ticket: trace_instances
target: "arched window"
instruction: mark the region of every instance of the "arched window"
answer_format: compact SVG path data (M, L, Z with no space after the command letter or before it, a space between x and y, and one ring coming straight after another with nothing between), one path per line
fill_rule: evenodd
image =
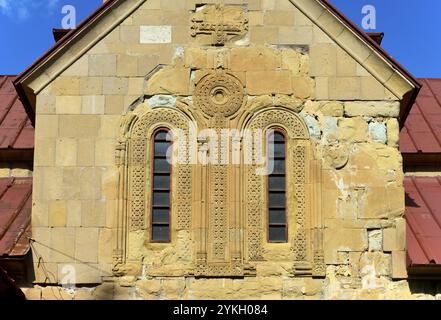
M171 165L167 158L167 151L171 145L171 142L167 140L168 130L166 129L157 129L153 136L152 183L152 195L151 234L151 241L156 242L170 242L170 229L171 189Z
M268 242L287 242L288 233L287 230L287 209L286 186L286 142L285 133L280 130L271 130L268 136L268 158L270 166L273 170L269 172L268 179Z

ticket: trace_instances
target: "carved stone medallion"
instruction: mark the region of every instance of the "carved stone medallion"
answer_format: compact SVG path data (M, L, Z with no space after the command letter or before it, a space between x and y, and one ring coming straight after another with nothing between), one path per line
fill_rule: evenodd
M226 73L221 73L217 72L208 75L202 78L197 85L194 96L196 106L200 108L205 114L211 117L217 116L228 117L232 115L238 111L242 105L244 96L243 87L239 80L233 76Z

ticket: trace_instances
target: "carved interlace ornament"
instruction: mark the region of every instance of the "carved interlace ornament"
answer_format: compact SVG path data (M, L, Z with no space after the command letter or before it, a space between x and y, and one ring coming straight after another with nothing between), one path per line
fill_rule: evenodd
M242 36L246 34L248 30L248 21L242 8L235 6L207 5L200 11L195 13L192 18L191 35L193 37L202 34L212 35L212 45L224 45L225 43L233 38Z
M233 76L221 71L217 71L207 75L198 82L194 96L195 105L205 114L210 117L229 117L238 111L242 105L244 96L243 86L240 81Z
M298 232L294 240L294 248L297 260L299 257L302 260L306 258L307 247L305 231L306 209L305 179L306 171L305 165L306 157L306 151L304 147L298 147L293 149L292 142L295 139L308 139L308 134L305 126L298 116L287 110L279 108L275 108L260 113L252 119L249 125L249 129L266 129L274 125L281 125L285 127L291 141L288 145L294 164L295 176L296 194L298 205L296 213L296 217L298 228ZM266 209L262 204L266 202L262 192L265 188L265 180L263 175L257 175L258 165L254 164L247 166L246 172L247 194L246 192L247 234L248 258L251 261L256 261L263 260L262 235L263 229L262 220ZM254 144L247 151L255 155Z
M184 151L189 149L189 141L188 137L189 127L189 121L180 111L169 108L159 108L151 110L144 115L136 122L132 131L132 138L130 142L130 165L131 207L130 228L132 231L145 229L146 211L149 206L148 202L150 199L146 196L149 189L150 179L146 179L150 174L150 167L148 155L149 132L156 125L164 123L170 126L170 129L177 128L181 129L184 134L183 139L178 140L179 155L183 159L178 159L177 164L174 168L177 179L174 195L177 217L177 226L178 230L188 230L191 225L191 208L192 190L191 167L187 158L189 153Z

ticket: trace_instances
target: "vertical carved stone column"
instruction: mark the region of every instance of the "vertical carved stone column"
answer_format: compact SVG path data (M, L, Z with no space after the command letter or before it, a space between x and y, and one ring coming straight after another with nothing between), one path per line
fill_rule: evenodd
M313 217L314 219L312 223L314 227L312 234L313 240L313 268L312 275L315 277L326 277L326 266L324 261L323 240L323 228L322 205L322 179L321 160L315 159L311 162L312 180L311 189L311 194L313 194L312 209Z
M198 159L194 173L193 178L195 185L194 199L193 214L195 221L194 226L196 234L196 241L197 245L196 254L196 266L199 268L207 264L207 240L208 224L206 212L207 212L207 198L206 187L208 163L208 153L209 149L207 143L207 139L203 138L198 138Z
M243 211L241 207L242 202L241 185L240 186L241 176L240 158L241 150L241 136L234 136L232 140L232 148L231 159L232 163L230 176L232 177L230 193L231 202L230 231L230 237L231 257L234 264L238 264L242 263L242 256L243 248L242 234L241 230L243 229L242 223L242 217Z
M116 276L122 272L120 269L125 263L126 242L127 232L127 196L127 161L127 141L123 140L124 141L119 141L115 151L115 162L118 169L118 189L117 212L116 211L117 219L117 239L116 248L113 254L113 271Z

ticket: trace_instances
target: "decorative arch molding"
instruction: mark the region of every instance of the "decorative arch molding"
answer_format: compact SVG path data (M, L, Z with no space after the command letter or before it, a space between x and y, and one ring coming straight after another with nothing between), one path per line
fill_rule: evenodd
M287 146L286 164L288 192L288 216L294 215L295 226L289 234L292 245L291 249L294 257L293 273L300 275L324 276L326 270L323 257L321 203L321 170L320 161L314 159L313 152L307 127L298 114L288 108L276 106L268 106L250 114L244 121L243 130L261 130L266 131L274 127L283 128L286 132L288 137ZM259 166L253 163L245 166L245 172L243 185L245 186L245 224L246 228L245 255L249 262L256 262L265 260L265 248L264 225L267 203L265 192L265 176L258 174ZM244 153L256 155L255 144L244 146Z
M124 116L120 125L120 135L116 149L116 161L119 171L117 216L118 221L117 234L117 248L114 253L114 271L116 275L125 273L125 266L128 254L127 250L128 244L128 232L144 231L148 239L151 231L147 223L150 204L152 200L149 193L151 180L147 178L151 173L151 137L154 131L159 128L166 128L171 130L174 142L173 155L177 157L173 167L172 192L171 196L173 200L171 209L172 227L175 231L191 230L192 194L192 168L190 163L191 149L191 140L190 133L195 132L193 127L194 122L191 116L176 107L166 106L151 108L140 104L136 109ZM173 135L176 131L180 134Z

